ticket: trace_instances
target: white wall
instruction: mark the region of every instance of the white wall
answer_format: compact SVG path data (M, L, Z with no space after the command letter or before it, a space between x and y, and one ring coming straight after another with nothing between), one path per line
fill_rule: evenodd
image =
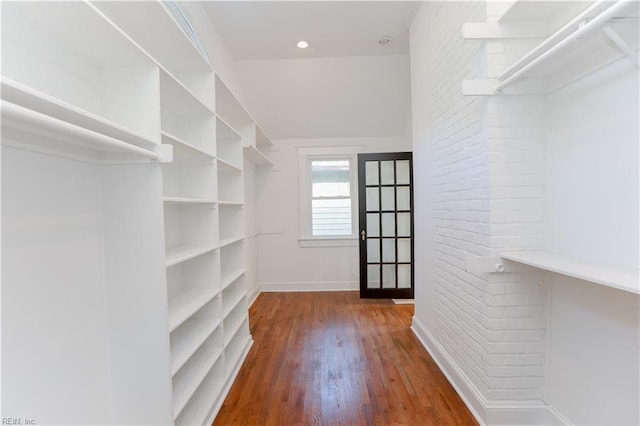
M548 101L549 141L549 205L550 249L564 254L638 267L639 184L638 75L636 68L625 59L550 97ZM640 424L638 405L640 398L640 335L640 296L553 274L550 298L548 365L545 391L546 401L571 422L577 424Z
M319 58L283 60L245 61L238 62L239 75L246 94L246 103L257 120L262 123L266 134L275 139L308 138L393 137L406 134L410 108L409 64L407 54L383 56Z
M553 236L548 243L550 250L589 259L637 267L639 256L638 162L639 150L638 118L640 114L638 102L638 72L629 61L623 60L548 98L549 143L549 235Z
M470 274L465 267L465 257L497 255L504 250L551 249L567 254L635 266L638 258L638 69L616 77L614 67L554 96L464 97L461 92L463 79L494 78L535 41L463 41L460 35L461 23L490 21L499 8L495 3L423 3L411 27L411 58L416 214L416 291L416 308L413 328L476 416L488 424L545 424L558 421L607 424L638 424L638 296L547 273Z
M390 138L350 138L274 140L274 149L268 153L275 164L273 168L261 172L265 179L258 179L256 188L257 200L259 242L258 247L259 280L261 291L309 291L332 290L358 290L358 254L357 239L352 247L337 247L303 248L299 247L299 206L298 187L299 181L297 147L309 147L364 146L364 152L385 152L410 151L410 138L402 137Z

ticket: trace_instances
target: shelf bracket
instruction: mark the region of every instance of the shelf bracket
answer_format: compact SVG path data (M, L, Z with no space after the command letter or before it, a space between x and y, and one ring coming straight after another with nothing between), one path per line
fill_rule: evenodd
M173 163L173 145L169 144L159 144L154 151L159 155L158 162L161 163Z
M498 257L470 257L466 259L466 271L474 274L489 273L501 273L520 272L535 271L538 269L532 267Z
M495 39L514 39L541 38L546 37L547 33L544 23L538 22L520 22L516 24L504 23L464 23L462 27L462 38L471 40L476 39L486 40Z
M640 67L640 59L638 55L619 35L615 30L608 25L607 25L602 28L603 33L623 51L634 63L636 67Z

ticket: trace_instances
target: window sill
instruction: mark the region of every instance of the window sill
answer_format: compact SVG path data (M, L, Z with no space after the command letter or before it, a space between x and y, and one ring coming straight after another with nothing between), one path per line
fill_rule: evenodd
M302 237L298 239L300 248L321 247L354 247L358 246L358 239L355 237Z

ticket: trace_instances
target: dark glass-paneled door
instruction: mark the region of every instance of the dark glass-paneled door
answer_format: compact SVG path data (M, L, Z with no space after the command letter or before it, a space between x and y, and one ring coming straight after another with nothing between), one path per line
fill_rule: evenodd
M408 152L398 153L358 154L359 194L360 255L360 298L383 298L410 299L414 297L414 266L412 166L412 154Z

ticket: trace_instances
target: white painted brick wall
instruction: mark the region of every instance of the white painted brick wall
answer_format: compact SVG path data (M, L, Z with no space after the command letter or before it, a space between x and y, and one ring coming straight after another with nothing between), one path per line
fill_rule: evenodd
M422 4L431 18L429 40L433 58L430 98L433 124L435 245L434 260L435 309L437 313L433 331L433 335L488 401L513 400L541 400L544 380L545 324L545 293L539 283L540 277L530 273L473 275L465 271L465 258L472 256L498 255L501 251L544 248L546 193L544 121L545 100L541 97L466 97L461 94L462 80L495 77L535 41L516 44L509 42L484 42L461 39L461 25L466 22L483 22L508 7L508 2L430 2Z
M545 247L546 185L546 145L544 130L545 99L540 96L512 96L508 97L490 97L489 102L490 115L488 120L490 155L490 247L492 255L499 255L501 251L541 249ZM540 275L520 273L499 275L489 274L488 280L505 284L505 295L489 297L484 303L497 309L494 328L507 331L504 341L491 344L490 353L509 353L504 364L505 368L518 366L511 373L519 372L500 381L494 381L486 397L490 400L541 400L544 382L545 322L545 294L539 282ZM523 42L487 42L487 49L489 60L488 74L500 73L522 52ZM519 391L509 393L505 389Z

